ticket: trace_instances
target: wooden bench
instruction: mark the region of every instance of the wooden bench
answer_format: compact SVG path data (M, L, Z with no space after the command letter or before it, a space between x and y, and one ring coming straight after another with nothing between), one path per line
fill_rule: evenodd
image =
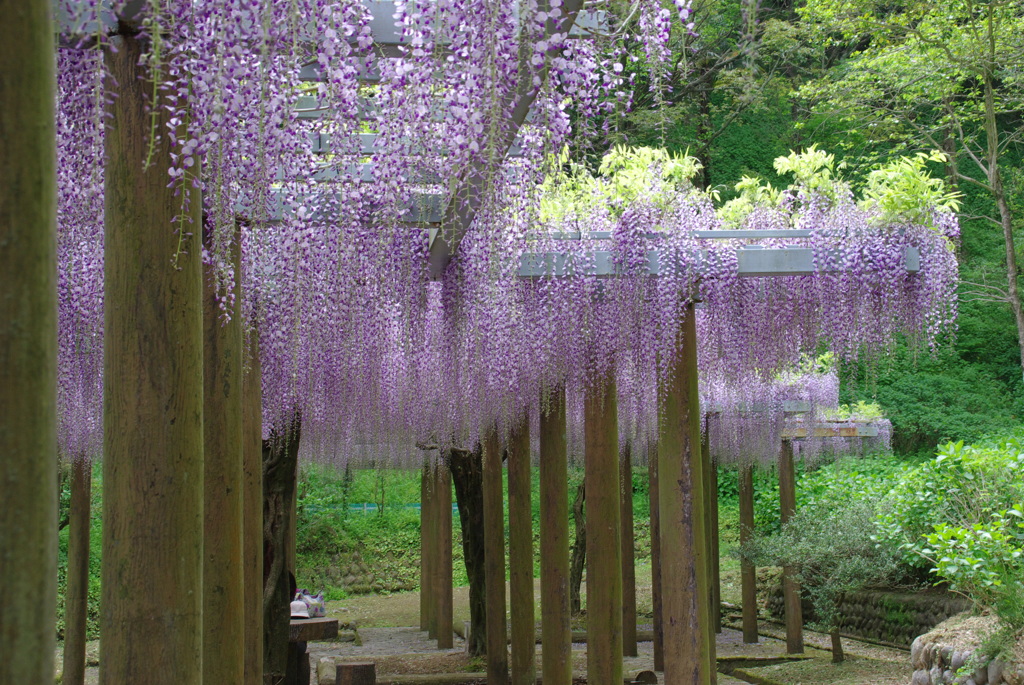
M291 619L289 629L288 662L285 685L310 685L311 673L307 651L307 642L313 641L331 640L337 638L339 626L338 619L322 617L324 618Z

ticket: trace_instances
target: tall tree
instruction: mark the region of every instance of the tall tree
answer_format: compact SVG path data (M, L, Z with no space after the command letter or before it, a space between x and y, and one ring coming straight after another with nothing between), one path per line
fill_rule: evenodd
M1024 308L1021 297L1014 210L1006 182L1008 153L1022 151L1024 88L1024 15L1018 0L953 0L937 11L934 3L918 0L893 5L875 0L846 0L840 3L823 0L810 0L801 12L822 43L841 46L854 51L844 65L803 89L815 108L841 121L846 128L870 131L870 135L895 150L927 148L944 151L949 157L947 172L953 181L978 188L992 200L993 213L985 218L1000 232L1003 244L1005 273L995 284L983 280L965 283L967 294L972 298L1008 304L1015 318L1021 366L1024 375Z

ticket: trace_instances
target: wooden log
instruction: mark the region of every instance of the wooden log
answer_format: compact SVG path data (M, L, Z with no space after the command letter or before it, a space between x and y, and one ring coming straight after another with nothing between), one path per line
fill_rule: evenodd
M656 671L664 671L664 632L662 606L661 543L658 460L658 447L656 442L648 445L648 463L651 554L653 633L652 639L654 667Z
M437 638L437 648L442 649L451 649L454 645L453 614L453 570L452 547L452 481L449 466L443 460L439 460L435 471L436 475L435 498L437 514L437 553L435 569L436 607L435 611Z
M0 445L3 451L0 466L0 576L0 634L3 638L0 683L38 683L53 682L57 580L57 428L56 405L57 371L57 294L55 104L55 50L51 3L41 2L4 2L0 34L0 276Z
M529 416L524 413L514 424L508 438L509 571L511 624L511 685L533 685L536 678L535 655L535 627L533 571L534 565L531 496L531 465Z
M685 309L672 370L660 383L662 398L659 420L659 501L661 533L662 601L665 655L665 681L671 685L707 685L715 680L714 645L710 643L705 541L704 536L702 459L700 452L700 413L698 389L696 321L693 306L689 304Z
M230 256L236 276L227 320L223 319L224 305L216 293L216 268L207 264L204 282L203 312L204 332L204 459L203 680L212 683L241 683L244 673L243 512L243 338L241 314L241 234L233 229L234 238ZM212 247L212 235L207 235L207 247Z
M340 625L338 619L326 617L306 619L290 619L288 629L288 642L297 643L304 643L312 641L323 641L336 639Z
M243 681L245 685L260 685L263 681L263 493L262 452L262 392L258 332L253 331L248 344L248 361L243 377L243 598L245 620L243 641L244 645Z
M743 558L741 564L742 631L744 643L753 644L758 643L757 603L756 570L752 562ZM740 467L738 478L740 530L740 546L748 544L753 539L754 529L754 504L753 465L745 464Z
M99 681L104 685L139 683L190 685L202 682L203 422L202 254L199 238L201 199L191 184L168 188L167 171L172 165L170 136L163 135L151 145L151 130L166 131L172 115L164 106L151 104L152 79L143 36L118 35L104 52L108 72L105 186L105 330L102 590L100 628L104 645ZM172 228L187 206L186 234L180 235Z
M584 406L586 509L586 534L589 551L587 558L587 622L588 629L587 682L591 685L618 685L622 680L623 668L622 619L622 584L618 441L617 397L614 377L610 376L593 381L585 390Z
M342 662L337 664L336 685L376 685L376 671L374 662Z
M623 616L623 656L637 656L637 622L634 535L632 465L631 446L627 441L621 452L619 481L620 486L621 555L623 587L622 594Z
M785 612L787 654L800 654L804 652L802 629L803 622L799 583L796 579L800 568L793 566L783 567L783 588ZM783 440L780 449L778 467L780 502L780 519L783 524L789 521L796 512L796 485L792 441Z
M569 556L568 489L565 393L563 385L548 389L547 406L542 405L539 427L540 451L540 515L544 524L540 529L542 680L546 685L572 685L571 632L569 597Z
M81 455L71 466L71 496L69 517L67 579L65 609L65 621L62 684L67 685L84 685L86 661L86 641L89 558L90 549L91 476L92 464Z
M502 461L496 428L492 427L485 433L483 448L483 473L485 572L487 662L487 681L489 685L509 685L508 665L506 613L505 598L505 569L504 524L502 488Z

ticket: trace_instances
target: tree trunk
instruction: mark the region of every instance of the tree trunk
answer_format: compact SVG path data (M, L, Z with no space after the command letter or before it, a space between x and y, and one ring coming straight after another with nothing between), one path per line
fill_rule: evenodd
M581 614L581 588L587 553L585 501L586 491L586 483L584 479L577 487L576 494L572 507L574 527L574 540L571 551L570 570L570 609L573 616Z
M621 533L620 524L619 451L616 384L610 374L587 388L584 396L585 476L587 495L587 539L593 550L587 559L588 620L587 681L589 685L620 685L623 674Z
M565 392L561 385L550 391L550 405L547 412L540 411L540 515L543 522L540 533L542 640L542 682L546 685L572 685L571 635L569 587L568 497Z
M263 591L264 583L263 554L263 514L262 391L258 333L253 331L249 346L248 365L243 378L243 450L243 517L243 598L245 621L244 650L244 685L257 685L263 682Z
M264 542L263 563L264 678L266 683L276 683L278 678L283 678L287 670L290 605L292 598L292 584L287 566L287 537L294 506L294 499L298 452L301 435L301 422L297 416L289 427L283 430L273 429L269 438L263 444L263 482L264 486L263 537Z
M473 450L451 450L449 461L452 473L461 527L463 554L469 585L470 622L472 628L468 637L470 657L486 655L486 634L484 628L486 624L483 502L482 487L482 447L478 443Z
M173 166L170 136L161 135L150 151L150 130L166 131L172 115L162 104L150 102L153 74L148 71L144 38L137 34L116 36L104 53L108 71L105 188L105 268L103 516L101 631L103 642L100 682L104 685L139 683L197 685L202 680L203 594L203 352L201 198L189 182L182 188L168 187L167 169ZM181 236L173 227L186 206L188 212Z
M62 685L85 685L86 640L90 545L91 477L92 464L83 456L79 456L72 465L71 487L70 526L68 537L68 553Z
M832 663L837 664L841 663L845 660L841 639L838 628L833 628L830 632L831 643L832 647Z
M509 685L507 644L504 524L502 486L502 460L499 441L496 428L490 428L485 438L483 448L483 473L482 477L485 561L485 589L487 609L486 625L487 653L487 685Z
M511 685L535 685L536 675L535 661L536 645L533 571L534 565L531 495L531 463L529 417L524 413L512 428L508 441L509 580L510 590L511 648Z
M57 323L55 52L51 2L3 2L4 19L0 24L0 280L0 496L4 505L0 510L0 624L4 655L0 662L0 683L41 683L53 681L57 579L57 446L56 441Z
M236 230L231 252L235 276L232 304L228 321L222 318L222 304L217 298L215 269L207 266L204 282L204 500L203 631L203 680L208 683L242 683L244 670L243 516L243 340L241 314L241 276L240 233ZM207 247L212 246L212 235L208 235Z

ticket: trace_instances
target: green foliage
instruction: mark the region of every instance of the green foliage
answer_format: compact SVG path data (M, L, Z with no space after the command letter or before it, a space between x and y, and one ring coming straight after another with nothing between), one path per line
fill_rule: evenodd
M938 151L930 154L918 153L914 156L897 158L877 167L869 173L861 204L867 208L879 208L884 224L912 223L922 225L931 225L934 209L958 212L960 193L948 190L943 179L930 176L925 162L947 162L947 157Z
M944 444L936 457L904 472L892 487L881 509L879 539L896 545L905 564L923 571L931 570L933 552L926 539L942 524L968 529L989 519L990 512L1007 511L1024 499L1024 483L1019 476L1024 465L1024 451L1018 438L1010 438L966 447L962 442ZM949 545L956 543L951 534Z
M866 402L862 400L852 404L842 404L833 410L825 410L823 413L825 419L838 421L875 421L886 417L878 403L872 402Z
M874 585L883 585L898 578L900 574L898 559L892 548L875 544L874 537L877 497L862 496L844 501L812 502L804 505L777 533L756 535L753 541L741 549L741 554L760 566L796 566L800 568L798 578L804 591L810 596L820 627L827 631L838 627L841 618L839 606L844 595Z

